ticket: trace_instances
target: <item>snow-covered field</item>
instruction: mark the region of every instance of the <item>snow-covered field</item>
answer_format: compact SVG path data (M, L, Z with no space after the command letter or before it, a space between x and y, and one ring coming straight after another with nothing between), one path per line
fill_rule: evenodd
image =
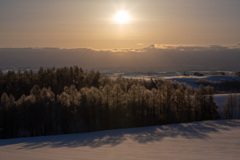
M240 120L221 120L217 121L208 121L188 123L157 126L139 128L123 129L97 132L77 134L50 136L0 140L0 159L3 160L69 160L77 159L86 160L100 159L105 160L112 159L116 160L120 159L127 160L152 160L157 159L168 160L176 160L180 159L185 160L228 160L239 160L240 154Z
M232 94L217 94L213 95L214 99L215 102L218 107L218 111L221 116L223 112L223 106L225 102L226 104L226 102L228 98L228 97L233 96L231 97L235 98L236 102L236 104L234 104L233 112L235 113L235 118L238 118L239 112L238 105L240 105L239 102L240 104L240 93L236 93Z
M214 100L218 106L222 106L227 98L230 96L231 96L231 95L231 94L215 94L214 96ZM240 93L235 93L234 95L233 93L232 96L235 96L235 97L240 99Z
M200 72L204 74L204 76L194 76L194 71L192 71L186 74L185 76L183 72L156 72L152 73L136 72L127 73L123 72L109 73L102 73L106 76L116 78L116 77L120 77L136 79L143 79L148 80L153 79L157 80L158 79L162 79L175 81L188 84L194 88L198 88L199 86L195 83L199 80L203 80L203 79L214 82L218 83L224 80L227 81L231 81L235 80L240 81L240 77L239 76L235 76L233 72L224 72L225 75L213 75L215 74L209 71Z

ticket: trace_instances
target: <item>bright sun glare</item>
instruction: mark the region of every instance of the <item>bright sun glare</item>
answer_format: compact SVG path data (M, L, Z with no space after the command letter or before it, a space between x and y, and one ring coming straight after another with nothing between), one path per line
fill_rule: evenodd
M114 19L117 23L121 24L125 24L125 23L129 22L130 18L127 12L125 11L118 11L115 16Z

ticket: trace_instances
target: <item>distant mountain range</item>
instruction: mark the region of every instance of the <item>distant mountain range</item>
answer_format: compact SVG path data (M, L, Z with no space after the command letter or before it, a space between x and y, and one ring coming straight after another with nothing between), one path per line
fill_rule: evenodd
M85 69L91 69L103 71L107 70L116 71L163 71L204 70L223 70L240 71L240 65L239 61L240 57L240 47L212 46L166 46L152 45L147 47L139 49L126 49L104 50L97 50L86 48L70 49L48 48L0 48L0 69L23 68L54 67L71 66L79 66Z

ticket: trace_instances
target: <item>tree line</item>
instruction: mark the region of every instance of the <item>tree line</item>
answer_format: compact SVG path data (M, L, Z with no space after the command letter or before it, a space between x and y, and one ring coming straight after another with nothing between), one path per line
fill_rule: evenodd
M221 118L226 119L240 119L240 94L229 94L223 104L222 103L220 114Z
M65 67L56 69L57 68L46 69L40 68L38 72L26 71L17 73L10 71L4 74L0 70L0 120L1 138L7 138L33 136L74 133L113 129L175 123L215 119L219 118L216 105L213 99L213 95L214 91L212 87L201 87L198 89L194 89L182 83L178 83L173 81L157 80L141 80L121 78L111 78L103 76L98 72L92 71L88 72L78 67Z
M228 80L221 80L221 82L215 82L204 79L199 79L196 83L196 84L206 86L210 86L214 88L215 92L222 93L239 93L240 91L240 81L239 81L235 79L231 80L232 81Z

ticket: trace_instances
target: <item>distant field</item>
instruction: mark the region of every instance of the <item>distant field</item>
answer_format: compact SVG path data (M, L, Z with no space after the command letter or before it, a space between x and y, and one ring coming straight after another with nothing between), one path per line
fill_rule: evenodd
M240 77L236 76L234 76L234 73L229 71L230 72L224 72L225 75L214 75L217 73L208 71L200 72L203 73L203 76L197 76L193 75L194 73L194 71L190 71L192 72L187 72L185 76L184 73L185 72L153 72L155 73L147 72L143 72L145 73L139 72L133 72L127 73L123 72L115 73L105 73L103 74L109 77L120 77L138 79L144 79L148 80L153 79L162 79L171 80L179 82L185 83L195 88L200 87L194 82L196 82L200 79L203 79L214 82L220 82L224 80L229 81L235 80L240 81Z

